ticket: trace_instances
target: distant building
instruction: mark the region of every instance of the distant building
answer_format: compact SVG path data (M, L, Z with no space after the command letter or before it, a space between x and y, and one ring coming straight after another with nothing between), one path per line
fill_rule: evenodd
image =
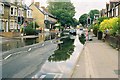
M101 11L100 9L100 15L98 16L103 17L107 16L108 15L104 12L106 12L106 9L102 9Z

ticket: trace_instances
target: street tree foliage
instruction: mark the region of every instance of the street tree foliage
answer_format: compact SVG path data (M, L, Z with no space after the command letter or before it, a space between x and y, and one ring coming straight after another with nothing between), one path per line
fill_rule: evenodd
M92 9L89 13L90 19L91 17L91 22L93 22L95 14L99 14L99 10L95 9L93 11Z
M49 12L53 15L58 19L58 22L60 22L62 26L68 25L68 26L72 25L73 18L75 14L75 8L73 4L69 1L70 2L59 2L55 1L57 2L48 2L49 5L47 7Z
M95 10L90 10L90 11L87 15L86 13L80 16L79 21L80 25L81 23L83 27L84 26L87 25L87 19L89 15L91 19L91 24L93 22L95 14L99 14L99 10L93 9Z
M85 14L81 15L79 19L79 23L83 25L81 26L85 26L87 24L87 20L88 14Z
M75 27L80 24L79 23L79 22L76 18L72 18L72 24L70 24L74 27Z

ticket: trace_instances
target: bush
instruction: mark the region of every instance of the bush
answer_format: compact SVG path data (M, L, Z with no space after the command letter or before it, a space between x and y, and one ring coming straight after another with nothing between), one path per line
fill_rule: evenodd
M115 36L119 29L118 20L118 18L109 18L111 19L107 19L102 22L101 21L100 28L99 30L103 32L105 32L107 30L110 32L108 33L114 36Z
M104 20L103 22L101 22L99 30L103 32L105 32L105 30L110 29L111 24L109 20L108 19Z
M110 19L107 17L101 17L99 18L98 19L98 24L102 24L100 23L102 22L106 19Z
M99 29L99 24L97 22L96 24L94 24L93 29L93 33L96 37L97 35L97 33Z
M24 33L27 35L35 35L36 33L36 28L40 27L39 26L36 22L34 23L32 22L29 24L28 25L24 30ZM34 28L34 26L35 26L35 27Z
M27 26L24 31L25 34L28 35L35 35L36 34L36 30L31 27L32 26Z
M81 37L79 37L80 42L83 44L85 44L86 40L86 38L84 34L81 34Z
M102 17L98 18L97 24L96 22L93 26L93 32L95 35L96 37L99 30L101 22L102 22L107 19L110 19L107 17Z
M118 19L118 34L120 34L120 16Z
M35 29L40 27L36 22L34 22L36 23L32 22L27 26L29 26Z

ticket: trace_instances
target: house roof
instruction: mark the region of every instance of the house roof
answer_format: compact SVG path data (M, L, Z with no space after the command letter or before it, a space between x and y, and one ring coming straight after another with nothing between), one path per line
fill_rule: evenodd
M32 10L29 6L25 5L23 5L23 8L26 10Z
M1 2L5 5L8 6L12 5L8 2Z
M37 7L33 2L30 6L33 5L41 12L45 15L47 15L53 18L58 19L50 13L45 10L42 8Z

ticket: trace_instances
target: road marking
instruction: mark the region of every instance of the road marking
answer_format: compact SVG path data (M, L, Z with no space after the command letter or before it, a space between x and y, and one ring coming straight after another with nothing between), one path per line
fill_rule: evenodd
M42 45L43 46L45 46L44 42Z
M9 55L3 59L5 60L12 56L12 54Z
M30 48L29 47L28 52L32 50L32 48Z

